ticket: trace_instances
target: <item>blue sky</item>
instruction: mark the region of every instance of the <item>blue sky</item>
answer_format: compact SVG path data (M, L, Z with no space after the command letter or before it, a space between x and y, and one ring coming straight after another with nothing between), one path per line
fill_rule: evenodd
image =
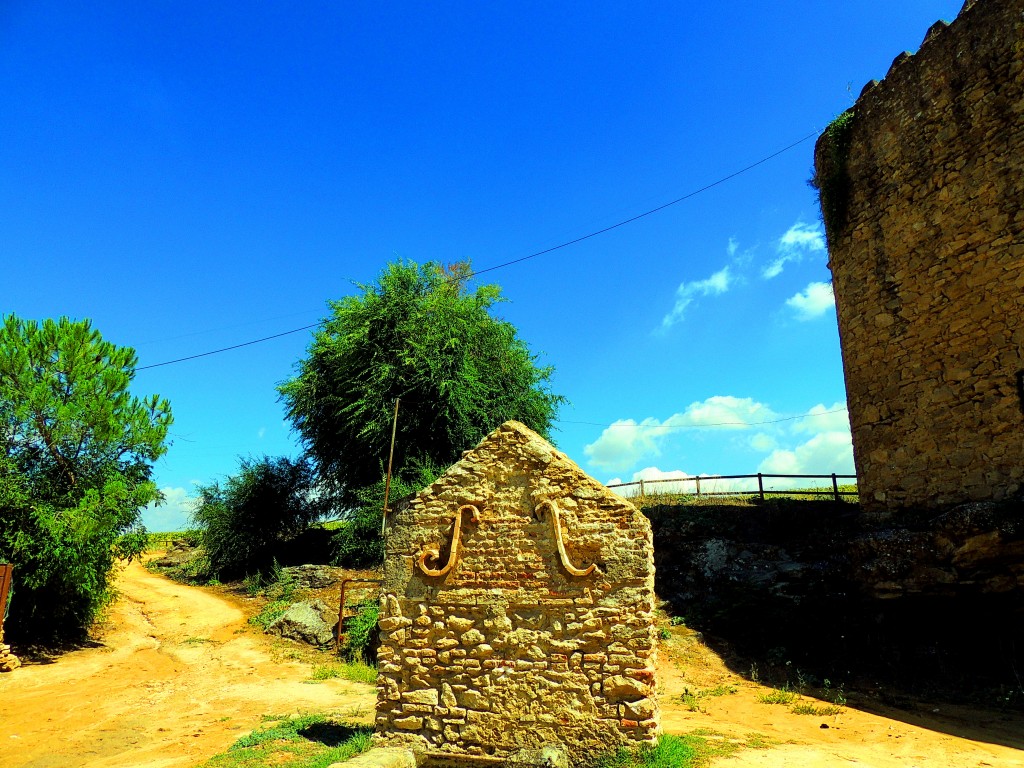
M286 331L321 319L327 303L374 279L388 259L471 261L483 270L611 225L715 182L823 129L901 50L915 50L933 21L956 18L960 2L584 3L194 3L83 3L7 0L0 10L0 314L90 318L108 340L137 348L142 367ZM595 238L488 274L510 300L499 308L544 363L555 366L554 389L568 398L553 438L560 448L603 482L670 475L853 471L838 335L815 193L810 187L812 139L684 202ZM239 456L298 452L274 387L291 374L311 338L306 331L222 354L138 372L135 393L168 396L175 414L171 449L155 470L169 503L145 514L152 529L181 528L192 487L235 471Z

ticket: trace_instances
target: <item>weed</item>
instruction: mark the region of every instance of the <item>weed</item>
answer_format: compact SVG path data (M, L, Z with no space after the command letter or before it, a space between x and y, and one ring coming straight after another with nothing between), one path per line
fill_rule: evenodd
M182 641L182 644L189 645L199 645L208 643L212 643L213 641L207 638L195 637L189 637Z
M827 716L839 715L842 711L842 707L833 704L827 705L820 705L809 702L800 702L792 705L790 711L795 714L802 715Z
M679 616L673 616L669 619L671 626L685 626L685 617Z
M759 694L757 698L759 702L767 704L775 704L790 705L797 699L797 694L793 691L789 690L787 686L780 689L773 689L766 693Z
M831 681L827 678L823 680L823 698L839 706L845 706L847 702L844 690L844 686L842 684L832 689Z
M671 637L671 633L668 629L664 628L659 628L659 639L663 641L668 641Z
M680 702L684 704L690 711L703 712L705 711L701 705L701 699L734 694L738 691L735 686L727 685L722 684L714 688L698 691L691 691L687 688L679 698Z
M249 623L256 625L266 631L270 624L282 616L289 606L289 602L285 600L277 600L267 604L258 614L250 617Z
M355 662L327 664L314 667L311 677L312 681L319 681L331 679L343 679L372 684L376 682L378 672L376 668L362 662L356 661Z
M731 739L708 730L700 729L682 736L663 735L655 746L645 746L635 750L622 749L597 761L596 768L702 768L717 758L729 756L744 748L765 748L772 743L758 734L750 734L746 740Z

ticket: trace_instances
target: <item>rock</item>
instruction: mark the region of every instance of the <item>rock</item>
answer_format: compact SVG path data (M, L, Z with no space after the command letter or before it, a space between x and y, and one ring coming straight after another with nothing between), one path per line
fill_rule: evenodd
M300 602L290 605L283 615L268 625L266 632L317 646L329 645L335 639L331 627L322 617L327 608L320 600L308 602Z
M510 756L504 764L508 768L568 768L569 764L567 753L563 747L547 745L539 749L523 749Z
M338 582L338 577L335 569L329 566L309 564L304 565L281 568L283 576L291 581L295 587L302 589L315 590L328 588Z

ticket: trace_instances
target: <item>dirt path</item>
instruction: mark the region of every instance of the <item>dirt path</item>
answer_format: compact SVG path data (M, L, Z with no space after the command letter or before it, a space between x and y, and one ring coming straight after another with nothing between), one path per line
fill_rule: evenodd
M200 764L261 724L261 716L318 710L369 723L374 701L372 686L336 680L310 685L311 664L287 657L286 646L252 630L246 623L245 603L230 595L179 585L132 563L118 580L122 595L97 646L67 654L51 664L32 664L0 678L0 768L186 768ZM924 705L902 710L886 708L868 699L851 701L839 714L826 717L794 714L785 706L760 703L758 695L770 690L734 674L686 628L675 628L660 653L660 688L665 733L685 733L704 728L741 743L754 734L771 746L761 749L746 748L715 762L715 768L833 768L1024 768L1024 717L996 712ZM679 697L686 690L723 693L698 699L700 711L692 711Z
M988 710L922 703L911 704L907 710L887 707L865 697L854 697L835 715L823 716L794 714L788 706L762 703L758 697L773 690L732 673L717 656L697 640L696 634L683 630L662 645L659 662L663 731L680 734L704 728L742 744L754 734L769 743L768 748L743 748L730 757L715 759L713 768L835 768L1024 768L1024 716ZM721 693L697 699L698 711L693 711L679 699L685 690ZM831 703L804 696L797 701L823 708Z
M31 664L0 678L0 768L165 768L194 766L226 748L244 733L261 725L261 716L312 710L335 713L352 720L370 722L374 703L372 686L334 679L310 685L311 664L285 658L280 644L249 629L242 608L229 598L199 588L183 586L149 573L135 562L124 571L117 583L122 597L114 606L100 645L64 655L51 664Z

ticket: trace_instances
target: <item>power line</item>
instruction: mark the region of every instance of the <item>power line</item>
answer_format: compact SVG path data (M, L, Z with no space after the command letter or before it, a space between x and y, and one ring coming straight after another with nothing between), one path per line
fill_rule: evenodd
M474 271L466 275L466 279L517 264L540 256L560 250L606 233L659 212L718 186L761 165L817 136L820 132L816 130L793 143L715 181L675 199L616 223L573 239L497 265ZM320 326L324 321L265 337L210 351L145 366L136 367L136 371L146 370L187 361L253 345Z
M577 421L556 419L556 423L585 425L609 428L682 429L699 429L713 427L736 426L758 426L808 418L849 411L846 407L837 409L815 413L810 413L757 422L725 422L701 424L686 424L682 425L664 424L628 424L624 423L606 424L584 421Z
M212 355L260 343L313 328L323 324L319 322L298 328L261 338L218 349L192 355L159 363L143 366L139 366L134 370L138 371L160 367L195 359Z

